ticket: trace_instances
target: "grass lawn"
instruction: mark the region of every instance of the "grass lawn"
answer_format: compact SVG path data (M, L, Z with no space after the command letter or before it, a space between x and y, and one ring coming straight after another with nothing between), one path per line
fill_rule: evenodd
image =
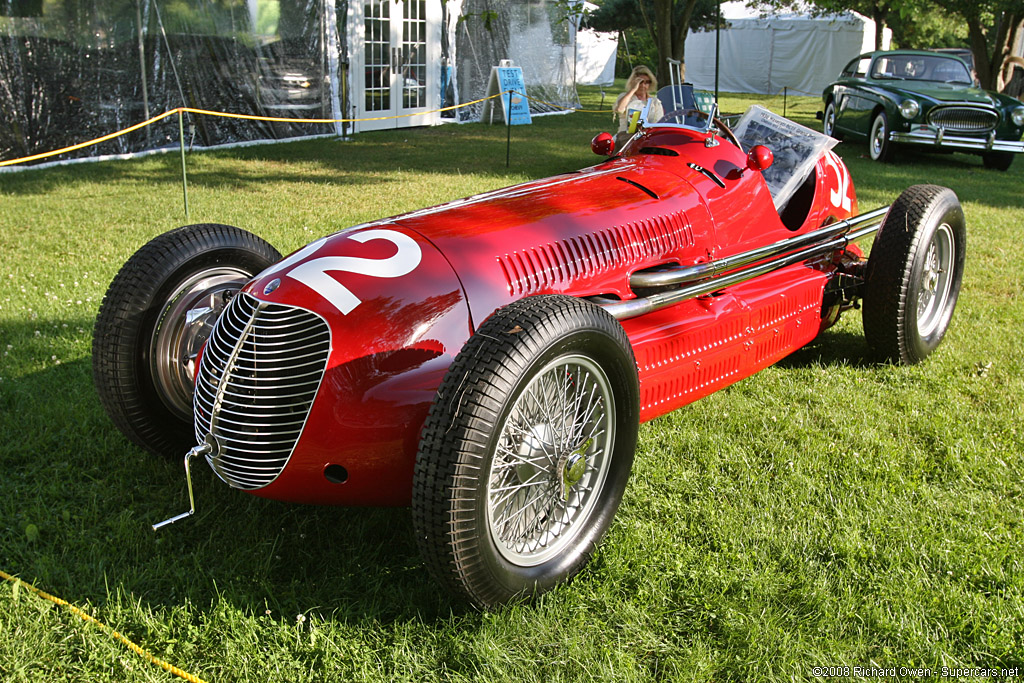
M576 580L536 601L489 613L470 611L437 590L417 555L408 509L315 508L263 500L226 488L204 464L196 469L197 516L154 535L148 525L187 509L181 463L156 460L130 445L103 414L90 379L91 329L105 289L120 265L149 238L184 223L178 155L0 174L0 568L70 601L158 656L207 681L728 681L813 679L814 667L977 667L1024 667L1024 409L1022 262L1016 255L1024 227L1024 158L1004 173L984 169L976 156L905 153L886 166L868 161L861 142L835 148L851 169L862 211L889 203L908 185L931 182L954 188L965 206L969 250L961 301L944 344L926 363L909 368L877 364L863 341L858 311L782 364L642 428L636 464L621 510L596 559ZM287 252L340 227L595 163L588 140L612 126L610 113L542 117L512 131L511 164L505 168L505 129L476 124L361 134L351 141L320 140L191 154L188 159L191 222L227 222L253 231ZM0 677L4 681L166 681L175 680L100 629L10 583L0 583ZM816 99L790 97L786 114L815 128ZM737 113L756 100L725 95L722 110ZM583 105L596 109L601 93L588 89ZM758 100L781 114L782 97Z

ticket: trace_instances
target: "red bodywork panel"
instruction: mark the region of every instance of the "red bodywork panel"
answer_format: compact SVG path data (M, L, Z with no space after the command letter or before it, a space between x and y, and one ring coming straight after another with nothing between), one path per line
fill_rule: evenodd
M628 284L631 273L660 265L701 263L769 244L856 214L856 204L847 169L831 152L818 160L806 218L795 231L784 226L760 173L747 169L746 154L726 140L708 148L702 136L692 131L655 129L631 141L621 156L581 171L508 188L343 231L310 245L258 276L244 290L262 300L305 308L327 321L333 335L327 370L303 432L283 473L256 495L299 502L356 505L408 505L420 430L447 368L474 330L497 309L522 297L551 293L629 299L636 296ZM641 420L653 419L757 372L811 341L822 328L823 291L836 268L826 260L791 266L722 291L622 322L635 351L641 387ZM323 474L328 465L342 465L349 475L344 483L331 483ZM693 165L704 168L724 183L724 187Z

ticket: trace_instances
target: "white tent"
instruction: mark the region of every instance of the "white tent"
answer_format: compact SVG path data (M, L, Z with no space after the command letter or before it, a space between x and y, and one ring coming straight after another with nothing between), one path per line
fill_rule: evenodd
M875 49L875 22L854 12L815 17L808 13L776 14L764 17L741 2L722 3L723 23L728 21L728 28L721 29L718 90L728 92L744 92L775 95L787 88L791 93L818 96L853 57ZM715 90L716 33L710 32L689 33L685 43L686 79L700 89ZM881 49L888 49L891 32L885 28Z
M618 44L618 32L598 32L592 29L580 27L576 33L575 82L584 85L610 85L614 83L615 66ZM586 1L584 5L588 11L594 11L599 6Z

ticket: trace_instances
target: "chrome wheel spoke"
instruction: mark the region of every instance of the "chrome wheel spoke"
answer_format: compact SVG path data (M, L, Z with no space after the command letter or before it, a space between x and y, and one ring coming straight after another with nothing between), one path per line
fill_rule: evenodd
M524 566L537 565L554 557L584 530L595 508L608 473L614 428L614 404L610 381L604 371L592 360L582 355L569 354L551 361L533 377L515 400L501 429L490 467L487 494L487 515L490 534L502 556L513 563Z

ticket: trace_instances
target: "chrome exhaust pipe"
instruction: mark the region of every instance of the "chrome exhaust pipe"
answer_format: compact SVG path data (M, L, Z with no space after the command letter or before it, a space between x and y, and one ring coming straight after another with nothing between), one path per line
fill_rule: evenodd
M844 248L852 241L876 233L880 227L889 208L886 206L796 237L714 261L688 266L680 266L659 271L634 273L629 280L632 287L659 287L681 285L678 288L628 300L615 300L602 297L589 297L590 301L599 305L618 320L635 317L671 306L686 300L709 294L791 265Z

